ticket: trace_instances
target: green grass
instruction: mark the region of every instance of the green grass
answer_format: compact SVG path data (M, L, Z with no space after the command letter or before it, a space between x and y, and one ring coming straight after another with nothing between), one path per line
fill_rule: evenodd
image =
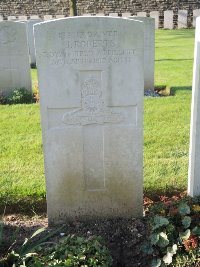
M174 96L158 98L145 98L144 117L144 184L145 194L151 195L162 194L175 190L185 190L187 185L189 139L190 110L192 77L192 71L194 43L194 30L158 30L156 33L156 48L155 77L156 85L167 85L173 88ZM18 200L23 201L28 198L33 198L37 200L45 196L45 188L43 162L41 132L39 110L39 104L26 105L0 106L0 190L0 200L10 203ZM37 86L37 74L36 70L32 70L33 85Z
M193 69L194 37L194 30L158 30L156 33L156 46L155 77L155 85L166 85L171 87L174 96L159 98L145 98L144 119L144 186L146 194L162 194L172 192L176 190L187 190L187 184L188 164L189 142L190 114L191 100L192 73Z
M31 197L41 198L45 194L42 147L41 132L39 113L39 104L31 104L29 105L12 105L10 106L6 105L0 106L0 150L0 199L4 202L11 202L15 203L16 199L21 199Z

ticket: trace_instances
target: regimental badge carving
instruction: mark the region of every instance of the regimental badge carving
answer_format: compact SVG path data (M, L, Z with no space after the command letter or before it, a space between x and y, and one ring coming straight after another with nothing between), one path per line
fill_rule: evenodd
M7 44L12 43L16 41L16 33L14 29L10 26L4 26L0 28L0 42L3 44Z
M105 105L101 88L101 84L99 80L94 77L88 77L82 82L81 87L81 108L77 110L70 112L68 112L63 115L62 122L65 124L71 125L78 124L82 125L93 124L116 123L120 123L123 119L123 115L120 113L113 112L111 108L109 108L105 107Z

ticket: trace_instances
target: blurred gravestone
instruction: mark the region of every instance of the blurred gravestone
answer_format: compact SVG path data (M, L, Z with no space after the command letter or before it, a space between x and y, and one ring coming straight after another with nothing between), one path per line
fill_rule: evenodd
M37 23L39 23L43 21L40 19L36 19L34 20L32 19L28 21L27 26L27 35L28 41L29 53L31 66L35 67L36 63L35 49L34 40L33 26Z
M193 10L193 27L196 27L196 20L199 15L200 17L200 9L195 9L197 10Z
M173 29L173 10L168 10L164 11L164 28L167 29Z
M178 28L187 28L187 17L188 11L186 10L178 10Z
M137 16L140 17L146 17L146 12L137 12Z
M198 196L200 195L200 175L199 177L200 171L200 16L196 21L195 47L194 59L193 76L192 99L191 115L190 136L190 143L189 164L188 187L188 192L191 197Z
M150 13L150 17L155 19L155 29L158 29L159 27L159 12L157 11L151 11Z
M59 223L75 217L123 217L142 216L143 158L143 88L144 84L143 65L143 23L121 18L101 17L78 17L57 20L35 25L36 55L39 79L41 113L47 188L47 196L48 216L50 224Z
M142 17L134 16L128 18L141 21L144 23L144 90L150 90L154 91L154 70L155 50L155 19L148 17Z
M14 89L18 88L24 88L32 92L31 84L31 80L29 62L27 41L26 30L26 23L21 23L9 21L2 21L0 24L0 92L6 95L7 94Z

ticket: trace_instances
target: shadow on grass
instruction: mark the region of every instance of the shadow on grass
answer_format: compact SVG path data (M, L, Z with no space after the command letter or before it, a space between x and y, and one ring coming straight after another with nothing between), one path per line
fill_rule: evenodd
M150 199L155 202L156 202L160 201L161 197L165 196L170 198L175 196L179 198L182 196L186 196L187 194L186 188L176 188L172 186L169 186L165 188L156 189L156 192L154 189L144 188L144 198L146 197Z
M191 93L192 89L192 86L180 86L174 87L172 86L170 90L171 91L171 95L176 95L176 93L180 91L180 92L183 91L190 91Z
M32 216L33 215L37 215L42 213L46 213L47 209L46 200L45 198L37 198L31 197L27 197L25 198L17 199L13 199L10 201L6 199L0 199L0 215L7 214L24 214Z
M193 61L193 58L189 59L161 59L155 60L156 62L163 61Z
M173 39L177 39L181 37L179 36L186 38L193 38L194 36L194 30L195 32L194 28L189 28L191 29L172 29L174 30L170 29L171 30L167 29L169 30L165 29L159 29L159 31L163 33L163 32L168 34L170 36L170 40Z

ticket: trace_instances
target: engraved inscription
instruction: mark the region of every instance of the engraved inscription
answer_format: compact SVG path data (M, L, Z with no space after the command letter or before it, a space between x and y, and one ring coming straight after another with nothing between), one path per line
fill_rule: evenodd
M71 112L68 112L63 115L62 122L65 124L73 125L74 124L78 124L82 125L93 124L116 123L120 123L123 119L123 115L120 113L113 112L111 108L109 108L105 107L105 104L103 99L100 80L91 76L91 77L86 78L81 85L81 109L76 110Z
M102 64L123 63L127 64L132 62L134 58L135 54L135 49L132 48L128 49L121 48L120 43L120 36L119 32L114 30L110 31L79 32L59 32L57 37L61 44L61 48L57 50L53 50L45 51L40 52L38 57L40 61L44 61L53 66L73 65L80 64L78 65L87 64Z
M0 43L5 44L7 44L12 43L16 41L16 33L14 29L10 26L4 26L0 27Z

